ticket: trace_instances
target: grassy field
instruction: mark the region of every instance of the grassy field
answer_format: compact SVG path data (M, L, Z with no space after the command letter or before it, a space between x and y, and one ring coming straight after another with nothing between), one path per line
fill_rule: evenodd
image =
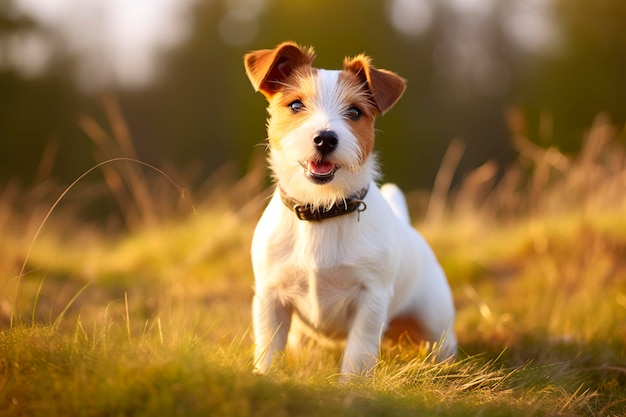
M496 184L494 167L489 163L467 176L460 186L449 192L447 179L454 169L455 147L451 148L432 194L408 193L416 224L433 246L449 277L458 311L457 330L461 351L456 363L432 364L423 345L385 343L374 376L338 384L338 352L312 348L302 356L285 355L271 376L253 376L250 310L253 278L249 258L250 237L267 195L260 168L231 185L214 179L194 201L155 171L125 159L107 163L67 191L52 211L48 211L62 190L44 182L28 191L10 183L0 192L0 416L179 416L210 415L241 416L428 416L432 415L539 416L618 416L626 414L626 139L599 117L587 133L582 153L568 158L554 149L539 149L518 133L516 141L521 157ZM81 121L101 150L127 144L123 131L108 136L87 120Z

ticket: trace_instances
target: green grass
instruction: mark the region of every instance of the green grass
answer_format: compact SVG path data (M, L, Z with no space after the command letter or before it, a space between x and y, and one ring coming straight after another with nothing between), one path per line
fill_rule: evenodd
M580 157L563 159L554 165L554 150L530 156L524 152L499 186L470 179L446 196L445 210L428 223L415 223L435 249L449 277L458 311L456 328L462 353L454 363L432 364L423 346L384 343L374 376L338 383L338 352L311 347L304 355L285 354L271 375L252 376L251 298L253 278L248 254L254 224L264 204L263 177L256 172L227 188L214 190L194 206L171 193L156 191L151 195L164 195L120 222L127 225L113 229L81 219L81 201L89 187L71 190L50 215L33 244L32 239L59 191L49 186L24 192L7 185L0 199L0 376L0 416L184 416L203 415L248 416L469 416L541 416L546 415L619 416L626 412L626 148L613 136L598 150L588 144ZM153 179L142 166L135 173L152 190ZM137 221L142 209L156 213L148 225ZM426 203L411 199L418 220ZM594 126L589 134L590 142L604 126ZM159 215L162 204L171 206ZM134 200L132 185L126 191Z

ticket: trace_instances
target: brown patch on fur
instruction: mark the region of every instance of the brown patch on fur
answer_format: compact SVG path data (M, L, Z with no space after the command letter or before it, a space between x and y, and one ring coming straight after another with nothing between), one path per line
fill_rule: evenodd
M283 82L297 69L304 66L310 66L315 56L313 48L303 48L292 42L283 42L274 49L267 49L250 52L244 56L244 63L247 74L255 90L261 92L269 99L278 91L282 88Z
M385 333L385 339L389 339L399 344L407 342L411 344L416 345L425 339L425 333L421 324L408 316L400 316L395 318L390 322L387 330Z
M373 150L375 141L374 126L375 117L379 113L368 90L366 89L364 84L356 74L344 70L340 75L338 81L340 86L345 90L344 101L346 104L346 109L355 106L361 110L362 114L358 120L352 120L348 119L348 124L352 133L359 141L360 146L362 150L361 157L361 164L367 159Z
M271 148L280 149L280 140L296 129L304 122L308 115L306 110L298 113L293 113L288 104L300 99L306 108L311 108L311 102L317 95L317 86L316 82L317 74L317 69L310 67L302 67L292 73L288 78L283 81L282 89L278 91L269 101L268 112L270 115L270 119L268 123L268 137Z
M380 113L384 113L394 105L402 95L405 89L406 83L403 78L392 72L386 70L378 69L371 65L371 61L369 57L361 54L351 59L347 58L344 61L344 70L355 74L361 78L367 85L370 91L372 98Z

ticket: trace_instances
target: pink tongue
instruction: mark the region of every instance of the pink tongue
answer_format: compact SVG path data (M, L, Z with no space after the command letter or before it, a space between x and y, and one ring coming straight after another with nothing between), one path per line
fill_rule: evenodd
M319 175L326 175L332 172L334 168L334 164L329 162L321 161L322 162L308 161L308 169L311 173Z

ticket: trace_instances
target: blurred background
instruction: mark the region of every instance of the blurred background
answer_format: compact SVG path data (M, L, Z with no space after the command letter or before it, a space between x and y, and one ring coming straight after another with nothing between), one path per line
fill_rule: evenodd
M242 54L253 49L269 48L287 39L316 47L316 66L339 69L344 56L364 52L372 56L376 66L397 72L408 80L408 90L394 109L376 122L385 178L409 189L431 187L448 145L456 139L465 146L454 180L488 161L496 161L500 173L515 156L511 129L544 147L555 146L565 153L576 153L586 131L600 112L621 131L626 120L626 3L622 0L392 0L381 1L179 0L1 0L0 5L0 189L12 181L28 188L46 179L66 185L102 159L121 155L97 153L97 131L110 132L112 113L124 120L136 157L169 172L193 190L226 163L240 176L262 157L266 115L264 97L254 93L242 67Z

